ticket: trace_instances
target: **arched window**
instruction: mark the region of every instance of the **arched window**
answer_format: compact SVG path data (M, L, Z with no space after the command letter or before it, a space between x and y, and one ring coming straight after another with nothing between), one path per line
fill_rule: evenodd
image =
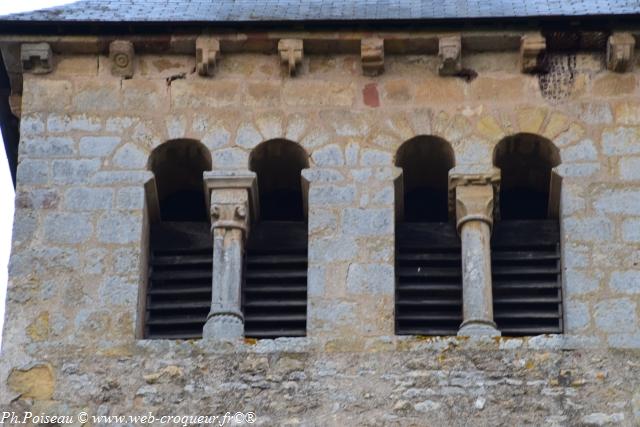
M287 336L306 336L307 288L307 228L305 195L300 171L308 167L308 155L297 143L279 139L262 143L253 150L250 157L250 169L257 173L260 209L260 217L252 226L246 248L243 294L243 311L245 318L245 337L272 338Z
M560 161L559 151L549 140L532 134L519 134L504 139L496 147L494 153L494 165L501 169L501 184L499 206L499 219L495 222L491 245L494 306L494 318L503 335L533 335L547 333L561 333L563 329L560 250L560 230L558 216L560 189L560 178L552 170Z
M208 210L205 205L205 195L203 187L203 172L211 169L211 157L207 148L195 140L174 140L163 144L152 152L148 166L155 176L155 187L146 192L150 219L149 262L149 284L146 297L146 313L144 325L144 338L188 339L201 337L203 327L211 306L212 246Z
M407 141L398 149L395 165L402 168L402 198L396 201L397 210L396 243L396 333L402 335L412 334L423 335L455 335L462 321L462 294L461 251L460 242L455 226L455 218L450 217L448 206L448 173L455 163L453 150L447 142L439 138L430 136L420 136Z

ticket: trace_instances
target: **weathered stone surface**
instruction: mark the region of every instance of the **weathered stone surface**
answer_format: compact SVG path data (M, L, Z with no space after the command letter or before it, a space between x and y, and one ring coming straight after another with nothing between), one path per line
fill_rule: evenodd
M344 233L356 236L372 236L391 235L393 231L394 212L392 208L386 209L360 209L348 208L343 211L343 216L342 229Z
M332 144L316 150L312 153L311 157L314 163L319 167L327 167L344 166L344 158L342 150L337 144Z
M347 292L354 294L385 294L390 295L394 292L395 279L394 270L391 265L377 264L350 264L347 276Z
M65 192L64 201L65 208L69 211L89 211L110 209L112 207L114 191L113 189L105 188L93 188L78 187L69 189Z
M111 212L100 217L97 227L97 237L100 242L107 243L123 244L140 242L141 238L141 229L142 223L141 219L138 215L115 212Z
M37 365L29 368L12 370L7 381L9 387L23 398L30 398L40 400L49 400L53 395L55 388L55 382L53 370L49 364Z
M79 154L84 157L106 157L112 154L114 150L121 142L121 138L117 137L103 136L88 136L80 139L79 148Z
M44 236L46 241L50 243L75 244L86 242L93 236L93 227L89 217L84 214L64 214L56 213L45 216L44 225Z
M313 185L309 192L309 201L310 205L347 205L352 203L355 199L355 187L351 186L323 185Z
M636 331L637 325L637 304L631 300L625 299L612 299L599 302L595 305L595 310L594 317L596 326L602 331L615 333Z
M610 287L617 292L625 294L640 294L640 271L632 271L625 271L613 272L611 276L610 283Z
M69 157L76 154L75 143L71 138L61 137L52 137L48 138L23 139L20 145L20 150L21 154L32 157L41 157L45 158L58 157Z
M87 182L93 174L99 170L101 165L100 161L97 159L81 159L77 160L54 160L52 163L52 181L57 184L82 184Z
M565 236L571 236L571 240L578 241L599 242L612 240L613 234L613 224L605 218L599 218L576 219L572 218L565 220L565 228L564 232Z
M123 169L144 169L148 160L148 155L138 147L133 144L126 144L118 149L113 156L113 164L116 168Z

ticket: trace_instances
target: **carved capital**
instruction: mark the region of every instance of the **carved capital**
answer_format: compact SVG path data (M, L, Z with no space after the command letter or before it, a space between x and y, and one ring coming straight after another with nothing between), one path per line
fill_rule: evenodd
M132 77L134 72L134 46L130 41L120 40L115 40L109 46L109 57L111 61L111 69L112 75L127 78Z
M440 76L454 76L459 74L462 70L461 51L461 35L452 35L452 36L439 37L439 47L438 56L440 60L440 64L438 69Z
M450 202L450 208L455 207L457 226L459 232L465 223L471 221L481 221L487 223L491 228L495 212L495 206L497 206L497 197L499 193L500 171L493 167L490 171L474 173L450 173L449 180Z
M607 67L610 71L619 72L626 72L631 70L633 66L635 45L635 37L630 33L613 33L608 39L606 56L607 62Z
M303 50L303 40L299 39L281 39L278 44L278 50L282 64L288 69L289 75L293 76L297 73L298 69L302 63L304 53Z
M259 211L258 192L256 174L250 171L208 171L203 174L207 204L211 208L212 224L214 223L214 215L222 219L236 218L236 215L245 214L247 224L259 217ZM214 207L220 205L242 205L245 209L238 212L225 212L231 208L220 209L218 214L214 212Z
M361 58L363 74L367 76L374 76L382 74L384 70L384 40L379 38L367 38L361 40Z
M51 48L48 43L26 43L21 45L20 56L23 72L30 72L34 74L45 74L51 72L53 69L53 56Z
M537 33L524 35L521 39L520 53L521 73L533 73L545 71L546 67L545 61L546 51L546 38L539 33Z
M201 36L196 38L196 65L197 71L200 76L213 76L214 74L220 52L220 44L218 39L208 36Z
M213 202L210 207L211 223L212 230L219 228L228 229L240 229L245 233L247 232L249 219L248 214L248 201L247 200L236 203L217 203Z

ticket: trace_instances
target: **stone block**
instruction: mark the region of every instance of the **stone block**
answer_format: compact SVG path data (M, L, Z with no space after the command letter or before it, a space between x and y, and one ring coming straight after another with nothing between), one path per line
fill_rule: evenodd
M134 73L134 61L135 55L134 46L132 42L125 40L115 40L109 44L109 58L111 62L111 71L112 75L125 78L131 78Z
M567 162L598 161L598 153L595 145L592 140L585 139L576 144L562 149L561 153L562 161Z
M80 113L99 112L113 112L122 108L121 99L120 86L119 81L105 80L89 80L76 83L72 103L74 109Z
M626 96L635 91L636 87L636 77L632 74L622 74L604 73L593 81L592 94L597 97L609 97Z
M349 137L366 136L369 132L371 127L369 122L370 118L366 115L362 113L355 113L350 111L334 110L326 111L320 113L321 120L327 123L335 132L339 136Z
M244 150L237 148L226 148L214 152L212 156L212 163L214 168L229 169L246 169L248 165L248 154Z
M117 146L121 143L121 137L105 136L85 136L80 139L79 146L79 155L85 157L107 157L111 155Z
M307 293L310 298L323 296L325 294L326 272L326 268L323 266L312 266L308 268L307 289Z
M55 80L36 78L30 78L25 75L22 102L22 108L24 112L29 113L42 111L47 113L65 111L70 107L73 90L73 86L71 82L66 80Z
M109 188L97 188L78 187L70 189L65 192L64 201L64 206L67 211L89 211L110 209L112 207L114 190Z
M102 304L114 306L122 305L123 306L134 307L137 301L138 287L139 287L137 283L122 277L116 276L106 277L99 286L98 291L98 295Z
M148 154L134 144L128 143L118 149L113 156L113 166L120 169L143 169L146 167L148 160Z
M633 294L640 295L640 271L631 270L629 271L618 271L611 273L609 285L611 289L619 293L626 294Z
M596 303L594 315L596 326L602 331L608 333L622 333L637 332L638 319L637 318L637 304L629 299L608 299Z
M328 232L334 232L337 228L338 222L337 215L333 211L328 209L310 208L308 216L308 223L309 233Z
M307 169L302 169L302 176L309 182L325 183L332 182L337 182L342 181L345 179L343 174L335 169L330 169L311 168Z
M98 223L97 230L98 240L102 243L126 244L133 243L140 243L142 235L142 219L141 215L137 215L117 212L111 212L101 216Z
M595 198L594 205L596 211L609 214L622 214L640 216L640 190L612 189L604 191Z
M386 264L364 264L354 263L349 266L347 277L347 290L350 294L387 295L393 295L395 287L395 276L393 266Z
M17 180L21 185L37 184L45 184L49 182L49 177L50 173L49 162L45 160L35 160L23 159L18 165L16 174Z
M615 334L608 334L607 341L610 346L614 348L629 349L640 349L640 333L625 333L619 334L613 333ZM638 417L640 420L640 411Z
M344 166L344 158L343 153L341 147L337 144L332 144L324 147L320 149L315 150L311 155L311 157L316 166L321 167L327 167Z
M170 89L171 109L195 109L228 107L237 104L241 98L240 82L233 80L212 79L214 80L207 80L198 81L190 80L176 80L171 84Z
M465 85L462 79L448 79L432 78L434 79L419 80L416 87L415 102L419 105L426 105L430 106L442 103L447 104L464 102L465 98ZM427 128L423 134L429 134L430 132ZM428 121L428 117L423 117L422 120Z
M599 277L602 274L596 274L587 270L582 271L567 269L564 274L565 278L565 289L568 297L572 297L592 293L599 289Z
M615 128L608 128L603 131L602 138L602 149L604 154L610 156L620 156L632 154L640 154L640 144L638 144L638 140L640 140L640 128L636 127L619 127Z
M348 205L354 203L356 190L354 186L321 185L313 185L309 191L309 202L310 206L323 205Z
M309 243L309 263L321 264L325 263L334 262L349 261L356 258L358 251L354 238L345 236L336 237L317 239L311 239Z
M619 160L619 176L622 180L629 181L636 181L640 180L640 157L635 157L633 158L623 158Z
M595 217L582 219L576 218L569 218L564 221L564 233L565 239L572 241L599 242L604 242L611 241L613 237L614 226L608 218Z
M23 137L28 136L38 135L44 133L45 129L45 123L43 119L43 114L34 113L32 114L28 114L22 115L20 122L20 133Z
M360 236L377 236L392 235L394 230L394 210L390 208L386 209L368 209L348 208L343 210L342 232L349 235Z
M90 218L87 214L65 213L53 213L46 216L44 220L44 238L46 242L57 244L74 244L83 243L89 240L93 234L93 226Z
M382 92L382 96L385 103L394 104L400 103L401 104L405 104L409 102L413 99L413 90L412 85L408 79L395 79L384 83Z
M90 179L92 175L100 169L101 164L99 159L77 159L75 160L54 160L52 164L52 181L57 184L84 184Z
M566 302L565 307L566 330L568 334L573 334L586 328L590 325L590 317L589 305L582 302L570 300Z
M123 105L125 111L134 111L140 115L152 115L160 113L168 113L170 105L169 93L164 80L152 80L133 79L122 81Z
M236 145L246 149L250 150L254 148L263 141L263 138L259 131L250 123L244 123L238 128L236 136Z
M75 142L71 138L65 137L34 138L30 137L28 138L22 138L19 148L22 155L33 157L41 157L45 158L60 157L69 157L76 154Z
M392 157L391 153L373 149L364 149L361 154L360 161L360 165L365 167L378 166L392 166Z
M116 196L116 208L124 210L140 210L144 208L145 200L145 194L144 189L141 185L140 187L128 187L119 189Z
M314 107L335 106L350 107L354 104L356 97L355 87L352 83L342 82L303 80L289 80L284 83L283 94L284 103L290 106L307 106Z
M626 242L640 243L640 219L625 219L622 224L622 239Z

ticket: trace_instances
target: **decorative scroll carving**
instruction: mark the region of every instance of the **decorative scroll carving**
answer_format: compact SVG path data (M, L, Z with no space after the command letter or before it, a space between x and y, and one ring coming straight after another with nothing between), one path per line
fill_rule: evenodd
M213 76L215 71L220 52L220 44L218 39L208 36L201 36L196 39L196 65L197 71L200 76Z
M520 55L521 71L523 73L536 73L545 71L547 67L545 59L546 55L546 38L539 33L524 35L521 39Z
M248 201L244 201L237 203L212 203L210 210L212 230L217 228L232 229L239 229L246 233L248 225Z
M607 45L607 52L606 56L607 62L607 67L610 71L619 72L626 72L632 69L634 60L635 38L631 33L615 33L609 37Z
M379 38L368 38L361 40L361 58L363 74L367 76L374 76L382 74L384 70L384 40Z
M134 48L133 43L123 40L116 40L111 43L109 47L109 56L112 65L111 68L112 75L127 78L132 78L134 71Z
M51 72L53 69L53 56L51 48L48 43L26 43L21 45L20 58L23 72L30 72L36 74L45 74Z
M278 44L278 50L280 55L281 63L287 68L290 75L292 76L297 74L298 69L302 63L303 55L303 40L299 39L281 39Z
M440 64L438 69L440 76L453 76L457 75L462 71L461 44L461 35L452 35L454 36L439 37L439 49L438 56L440 60Z

